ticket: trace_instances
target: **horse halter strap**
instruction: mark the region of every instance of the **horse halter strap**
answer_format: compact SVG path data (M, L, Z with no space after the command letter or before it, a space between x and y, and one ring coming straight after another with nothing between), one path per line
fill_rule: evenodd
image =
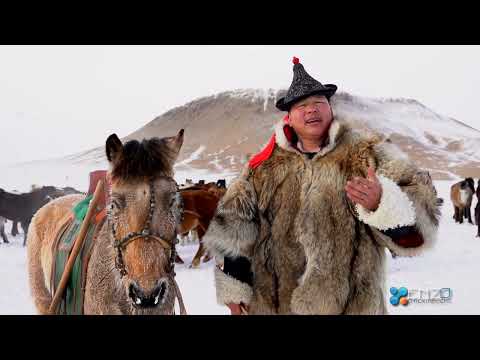
M127 273L125 265L123 261L122 250L131 242L137 239L144 238L149 238L158 241L165 249L170 250L170 265L169 272L175 277L174 267L176 254L175 244L179 242L175 235L171 243L170 243L151 233L150 231L150 227L155 209L155 196L153 179L151 179L149 183L150 191L150 204L149 213L142 231L140 232L134 232L130 233L120 240L117 240L115 229L111 220L112 228L111 226L114 243L114 247L117 252L115 262L115 266L119 271L122 277L126 275Z

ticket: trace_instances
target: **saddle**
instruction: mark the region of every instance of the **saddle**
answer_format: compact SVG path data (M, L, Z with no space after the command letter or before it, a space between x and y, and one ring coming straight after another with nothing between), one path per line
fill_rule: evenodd
M72 250L88 209L92 197L98 183L101 179L105 180L105 190L97 206L95 215L90 222L86 237L79 254L76 259L61 301L58 307L57 314L70 315L79 315L83 314L83 307L86 279L86 275L89 261L95 240L106 218L106 206L108 199L110 185L107 178L107 171L103 170L90 172L89 189L84 200L80 201L71 211L70 215L66 222L62 225L55 239L53 248L54 256L50 281L52 294L54 294L59 284L70 254Z

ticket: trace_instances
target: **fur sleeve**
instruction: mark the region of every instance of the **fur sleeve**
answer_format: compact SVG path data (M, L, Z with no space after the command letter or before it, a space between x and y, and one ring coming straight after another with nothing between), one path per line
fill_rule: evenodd
M215 214L203 239L205 247L215 256L220 259L226 256L234 258L241 256L251 259L253 246L257 238L259 231L259 222L257 202L257 196L253 185L248 178L248 167L246 167L240 176L229 186L227 191L219 203Z
M377 210L369 214L363 209L359 209L359 219L372 226L375 237L379 242L400 256L415 256L434 246L436 240L440 214L437 198L437 193L428 172L421 171L395 146L389 143L383 143L375 146L375 152L377 167L377 174L382 185L383 192L381 202ZM409 226L413 226L423 239L423 244L417 247L404 247L385 234L385 230Z
M248 305L252 297L252 287L248 284L244 282L238 280L233 277L226 274L219 268L215 268L214 273L215 279L215 283L217 302L220 305L226 305L230 303L238 304L243 303Z

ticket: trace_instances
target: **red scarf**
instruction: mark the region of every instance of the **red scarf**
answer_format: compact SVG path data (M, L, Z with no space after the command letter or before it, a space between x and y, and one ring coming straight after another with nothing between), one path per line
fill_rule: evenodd
M268 143L262 150L251 158L249 162L249 167L253 169L257 168L257 167L271 156L273 152L276 141L276 137L274 133ZM283 120L284 122L283 130L286 137L291 144L296 136L293 129L288 124L288 115L286 115Z

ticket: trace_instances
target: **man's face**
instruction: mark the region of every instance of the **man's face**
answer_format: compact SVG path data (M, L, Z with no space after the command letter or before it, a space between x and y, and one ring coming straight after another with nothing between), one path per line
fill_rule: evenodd
M289 111L289 124L295 131L300 138L321 138L326 134L333 119L332 111L326 97L321 95L313 95L294 104Z

